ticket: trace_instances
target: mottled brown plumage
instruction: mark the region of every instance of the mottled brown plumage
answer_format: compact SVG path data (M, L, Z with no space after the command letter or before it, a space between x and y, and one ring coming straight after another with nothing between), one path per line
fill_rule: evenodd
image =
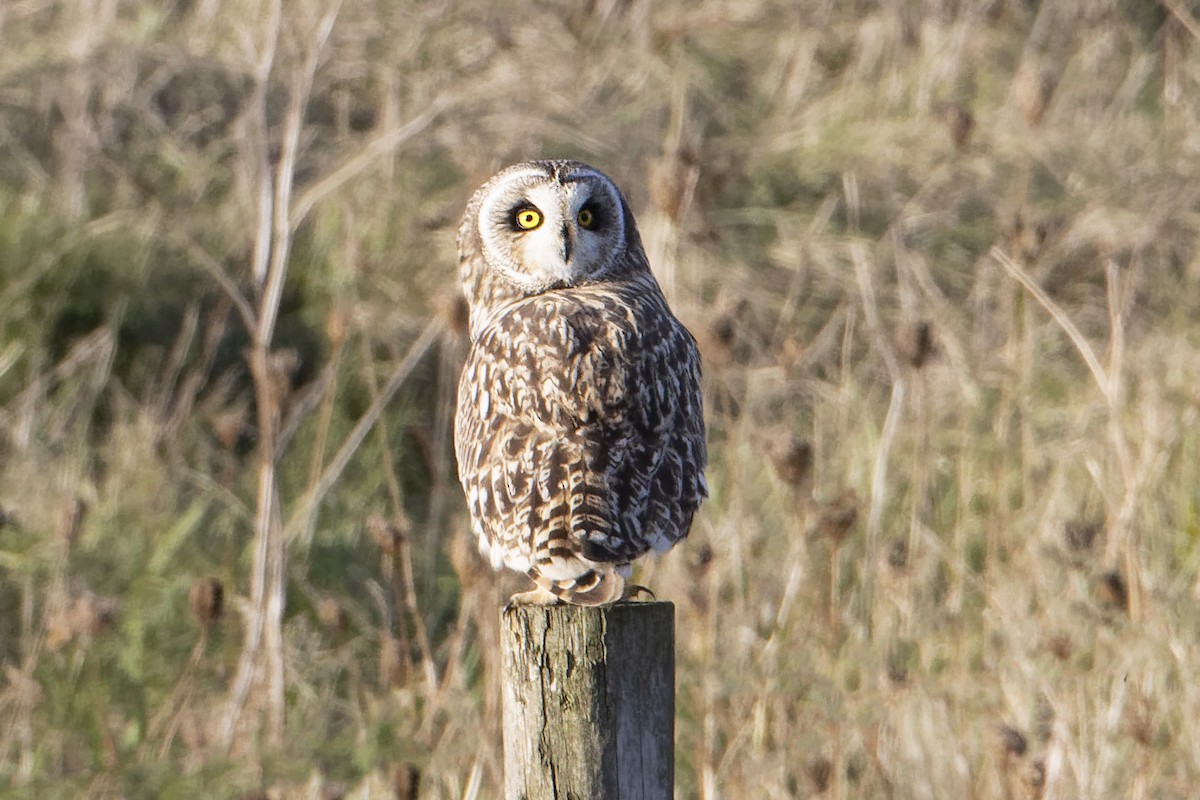
M599 604L621 599L630 562L652 549L663 552L685 537L706 489L703 473L706 457L698 352L693 338L673 316L649 268L634 221L620 193L603 174L579 162L530 162L505 169L481 188L468 205L459 234L460 274L470 309L471 346L460 382L455 437L460 477L480 547L493 563L527 573L545 594L580 604Z

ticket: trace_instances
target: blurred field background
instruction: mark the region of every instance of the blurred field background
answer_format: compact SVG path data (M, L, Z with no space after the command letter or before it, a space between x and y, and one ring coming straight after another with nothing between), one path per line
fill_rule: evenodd
M682 798L1188 798L1200 783L1200 11L1183 0L969 0L421 3L414 0L6 0L0 8L0 795L17 798L499 798L501 790L496 609L522 581L486 571L469 540L450 447L453 391L464 346L452 237L469 192L499 166L529 157L580 157L614 176L635 208L659 279L704 348L713 494L684 546L636 574L678 609L677 795Z

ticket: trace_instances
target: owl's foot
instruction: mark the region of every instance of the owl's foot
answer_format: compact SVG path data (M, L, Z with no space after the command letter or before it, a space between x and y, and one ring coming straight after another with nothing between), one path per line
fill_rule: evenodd
M509 599L506 609L521 606L546 606L562 604L564 601L546 589L539 586L531 590L515 594Z
M629 583L625 585L624 590L618 602L635 602L640 594L648 595L649 601L656 601L657 599L653 591L647 587L636 584Z

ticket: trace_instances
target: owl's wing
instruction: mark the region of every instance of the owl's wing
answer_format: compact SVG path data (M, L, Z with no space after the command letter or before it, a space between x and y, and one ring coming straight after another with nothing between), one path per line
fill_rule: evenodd
M581 299L543 297L509 311L473 347L461 382L456 437L460 474L482 542L492 549L493 561L563 581L591 564L625 564L651 547L663 551L686 535L693 513L704 495L704 429L699 387L699 358L692 338L655 297L627 298L598 292Z

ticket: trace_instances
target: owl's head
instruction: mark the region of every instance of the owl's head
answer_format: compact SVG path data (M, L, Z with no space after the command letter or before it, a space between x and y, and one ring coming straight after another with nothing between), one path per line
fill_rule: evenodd
M635 224L620 192L607 176L586 164L572 161L534 161L507 167L484 184L470 200L458 235L463 285L471 307L504 296L520 297L612 278L645 265Z

